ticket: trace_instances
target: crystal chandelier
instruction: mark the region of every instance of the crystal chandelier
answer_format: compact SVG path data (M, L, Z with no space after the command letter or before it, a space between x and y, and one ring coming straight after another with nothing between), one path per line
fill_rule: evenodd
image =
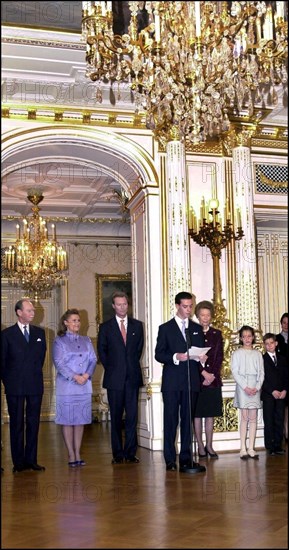
M136 112L145 111L146 123L161 143L165 143L174 135L195 144L228 130L230 113L237 114L246 109L249 116L253 115L255 105L264 103L267 93L272 105L278 102L277 87L287 83L287 3L258 1L224 2L219 1L121 2L94 1L82 3L82 36L86 44L87 77L96 83L96 101L101 102L103 88L108 83L127 83L133 92Z
M68 267L66 251L58 243L56 239L56 229L53 223L51 227L52 231L52 238L48 239L48 231L46 226L46 222L39 214L40 209L38 205L43 199L42 191L36 188L32 188L28 190L28 199L33 204L32 209L33 215L29 218L23 218L23 236L20 235L20 225L16 224L16 242L5 251L5 274L8 278L9 282L26 290L30 293L34 293L34 297L37 302L39 297L45 298L49 296L52 289L63 281Z

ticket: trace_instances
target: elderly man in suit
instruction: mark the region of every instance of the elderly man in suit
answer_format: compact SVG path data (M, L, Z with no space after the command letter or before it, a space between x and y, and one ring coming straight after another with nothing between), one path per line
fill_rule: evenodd
M201 326L191 320L193 304L192 295L188 292L180 292L175 296L176 314L174 318L163 324L159 328L155 353L155 359L163 365L162 390L164 409L164 456L167 470L172 471L176 470L176 452L175 443L177 428L180 419L181 447L179 457L179 472L195 473L204 472L205 468L192 460L192 425L191 421L194 415L195 407L201 383L200 372L204 373L204 379L209 375L204 370L199 361L188 359L187 349L189 340L191 346L204 347L204 338ZM200 356L200 361L206 359Z
M142 373L140 363L144 343L143 326L141 322L127 315L128 307L128 297L124 292L118 291L112 295L112 306L115 311L115 317L101 324L99 329L97 350L99 358L104 368L103 387L107 389L108 400L110 408L111 426L112 464L119 464L123 462L138 463L140 459L136 456L137 442L137 435L138 399L139 389L143 384ZM122 419L125 411L125 440L123 446L122 435Z
M46 469L37 463L37 449L41 407L43 392L43 367L46 351L46 342L45 333L42 328L30 325L34 318L35 310L32 302L27 298L23 298L16 303L15 310L18 320L14 325L1 331L2 343L2 354L1 377L4 385L10 420L10 437L11 453L14 466L12 472L18 472L29 469L38 471ZM24 418L26 418L26 431L24 427Z

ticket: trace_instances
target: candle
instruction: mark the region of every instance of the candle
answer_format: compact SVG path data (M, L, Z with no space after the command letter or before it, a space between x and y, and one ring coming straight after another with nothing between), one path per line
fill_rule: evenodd
M277 1L276 4L276 14L278 18L284 18L284 1Z
M213 168L212 177L212 197L213 199L217 199L217 187L216 176L216 172L215 168Z
M101 10L102 16L105 16L106 14L106 3L103 1L101 1Z
M225 219L230 220L230 216L231 218L230 213L229 198L227 198L226 201L226 214L227 218Z
M204 195L202 198L200 212L200 216L202 222L205 217L205 202Z
M56 240L56 228L54 224L51 225L52 231L52 239L55 240Z
M269 6L267 9L263 26L263 36L265 40L269 40L273 39L273 27L272 12L272 8Z
M20 227L18 223L16 226L16 239L19 240L20 238Z
M240 228L242 227L241 218L241 213L240 208L237 208L237 227Z
M158 11L157 13L156 11L154 15L155 27L155 40L158 44L160 41L160 19Z
M261 40L261 23L260 18L257 18L256 23L256 31L257 43L258 45Z
M197 38L201 36L201 24L200 7L200 3L199 1L195 1L195 18L196 32L196 36Z
M189 213L189 229L194 229L194 210L191 206Z
M26 237L27 227L27 221L25 218L23 221L23 235L24 239Z
M12 270L14 270L15 264L15 252L16 251L12 250Z

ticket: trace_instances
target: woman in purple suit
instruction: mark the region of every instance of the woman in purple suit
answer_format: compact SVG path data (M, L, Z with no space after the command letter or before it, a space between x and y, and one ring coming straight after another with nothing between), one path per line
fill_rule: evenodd
M79 335L80 323L79 311L75 309L68 309L61 318L61 327L53 344L53 360L57 372L56 381L56 414L55 423L62 425L63 436L68 453L70 467L82 466L86 463L80 458L80 451L84 429L84 425L92 423L92 383L91 378L96 367L97 357L89 337Z
M195 308L195 314L202 328L204 334L205 346L211 348L207 354L204 366L205 371L211 374L211 380L204 379L202 383L201 391L199 395L196 407L194 423L196 437L198 444L198 449L199 457L205 457L208 455L212 458L219 458L212 447L214 416L222 416L222 391L221 370L223 358L223 343L221 331L211 326L211 323L214 312L213 304L208 301L202 301L197 304ZM206 445L204 446L202 438L203 424L203 417L205 420L205 429Z

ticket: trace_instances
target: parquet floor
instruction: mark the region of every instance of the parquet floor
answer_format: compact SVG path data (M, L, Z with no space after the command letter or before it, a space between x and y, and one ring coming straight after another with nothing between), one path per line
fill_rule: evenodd
M88 462L83 468L69 469L66 460L66 453L59 427L52 422L43 422L40 429L38 461L47 467L45 472L24 472L13 474L10 456L8 424L2 425L2 465L5 470L2 476L2 548L41 548L45 549L146 548L232 548L287 548L288 537L287 524L287 456L268 457L265 451L261 449L259 461L241 461L237 453L220 454L219 460L207 459L202 461L207 467L206 473L190 475L177 472L166 472L162 452L138 448L141 464L111 465L110 437L109 424L93 424L85 428L82 458Z

